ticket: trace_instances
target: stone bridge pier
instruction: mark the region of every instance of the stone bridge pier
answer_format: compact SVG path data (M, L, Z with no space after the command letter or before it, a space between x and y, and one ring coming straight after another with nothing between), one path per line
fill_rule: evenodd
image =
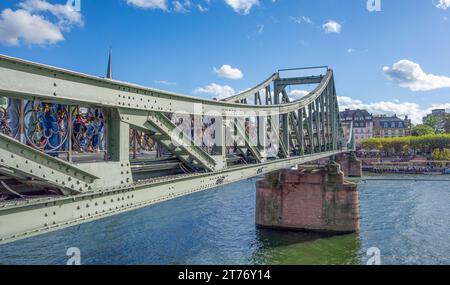
M337 155L335 161L340 165L341 169L344 173L345 177L362 177L362 162L359 160L354 152L350 152L352 153L344 153Z
M359 209L357 185L344 180L344 174L340 169L340 164L332 163L320 168L292 170L286 169L267 174L265 178L257 182L256 205L256 224L261 227L285 230L307 230L337 233L351 233L359 230Z

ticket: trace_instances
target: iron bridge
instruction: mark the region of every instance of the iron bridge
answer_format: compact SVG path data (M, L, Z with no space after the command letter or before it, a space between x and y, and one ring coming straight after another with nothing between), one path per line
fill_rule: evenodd
M341 123L332 68L322 67L323 72L317 75L282 77L282 73L301 70L280 70L255 87L234 96L221 100L206 100L140 86L107 78L102 78L14 58L0 54L0 244L10 242L133 210L211 188L329 157L343 152L352 151L354 147L353 139L345 139ZM288 87L316 83L315 89L304 97L294 100L289 97ZM349 138L353 138L351 126Z

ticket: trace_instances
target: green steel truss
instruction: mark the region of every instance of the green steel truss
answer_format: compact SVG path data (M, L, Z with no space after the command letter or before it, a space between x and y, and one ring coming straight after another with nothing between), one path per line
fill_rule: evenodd
M20 180L31 181L60 189L63 195L56 197L28 197L0 203L0 244L52 231L143 207L199 191L257 176L277 170L332 156L353 149L353 140L345 140L341 126L332 69L328 69L324 75L307 77L281 78L278 72L256 87L237 95L220 101L199 99L109 79L101 78L0 55L0 96L18 99L39 100L44 102L102 108L107 119L107 159L103 161L78 163L64 161L21 143L5 135L0 135L0 174ZM130 128L144 132L166 149L183 164L191 173L135 179L133 176L129 152L129 134ZM198 146L193 138L185 133L170 119L170 115L181 111L191 116L215 116L217 125L215 132L216 142L214 154ZM225 144L226 130L234 127L236 137L244 142L238 148L248 160L244 164L230 165ZM317 83L316 89L301 99L290 101L286 91L286 86ZM275 130L274 135L279 138L279 152L277 157L268 157L265 149L269 125ZM251 139L248 124L252 120L256 124L258 136L256 143Z

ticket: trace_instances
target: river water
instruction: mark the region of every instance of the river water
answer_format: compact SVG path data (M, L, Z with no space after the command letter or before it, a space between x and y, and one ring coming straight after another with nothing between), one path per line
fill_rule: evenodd
M450 182L440 181L445 176L376 176L376 178L405 178L409 181L360 181L360 197L361 231L356 234L333 236L314 233L296 232L281 232L256 228L254 223L255 201L255 178L184 197L135 211L5 245L0 246L0 264L64 264L68 261L67 249L74 246L81 250L81 264L367 264L367 250L372 247L380 249L381 264L450 264ZM433 181L415 181L410 179L430 179Z

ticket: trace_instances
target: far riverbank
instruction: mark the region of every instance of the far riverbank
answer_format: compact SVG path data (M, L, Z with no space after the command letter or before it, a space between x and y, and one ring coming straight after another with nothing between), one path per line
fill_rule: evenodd
M368 172L382 174L404 174L421 175L419 174L428 175L450 175L450 161L432 161L422 157L405 158L397 157L369 158L365 157L358 157L362 161L363 171Z

